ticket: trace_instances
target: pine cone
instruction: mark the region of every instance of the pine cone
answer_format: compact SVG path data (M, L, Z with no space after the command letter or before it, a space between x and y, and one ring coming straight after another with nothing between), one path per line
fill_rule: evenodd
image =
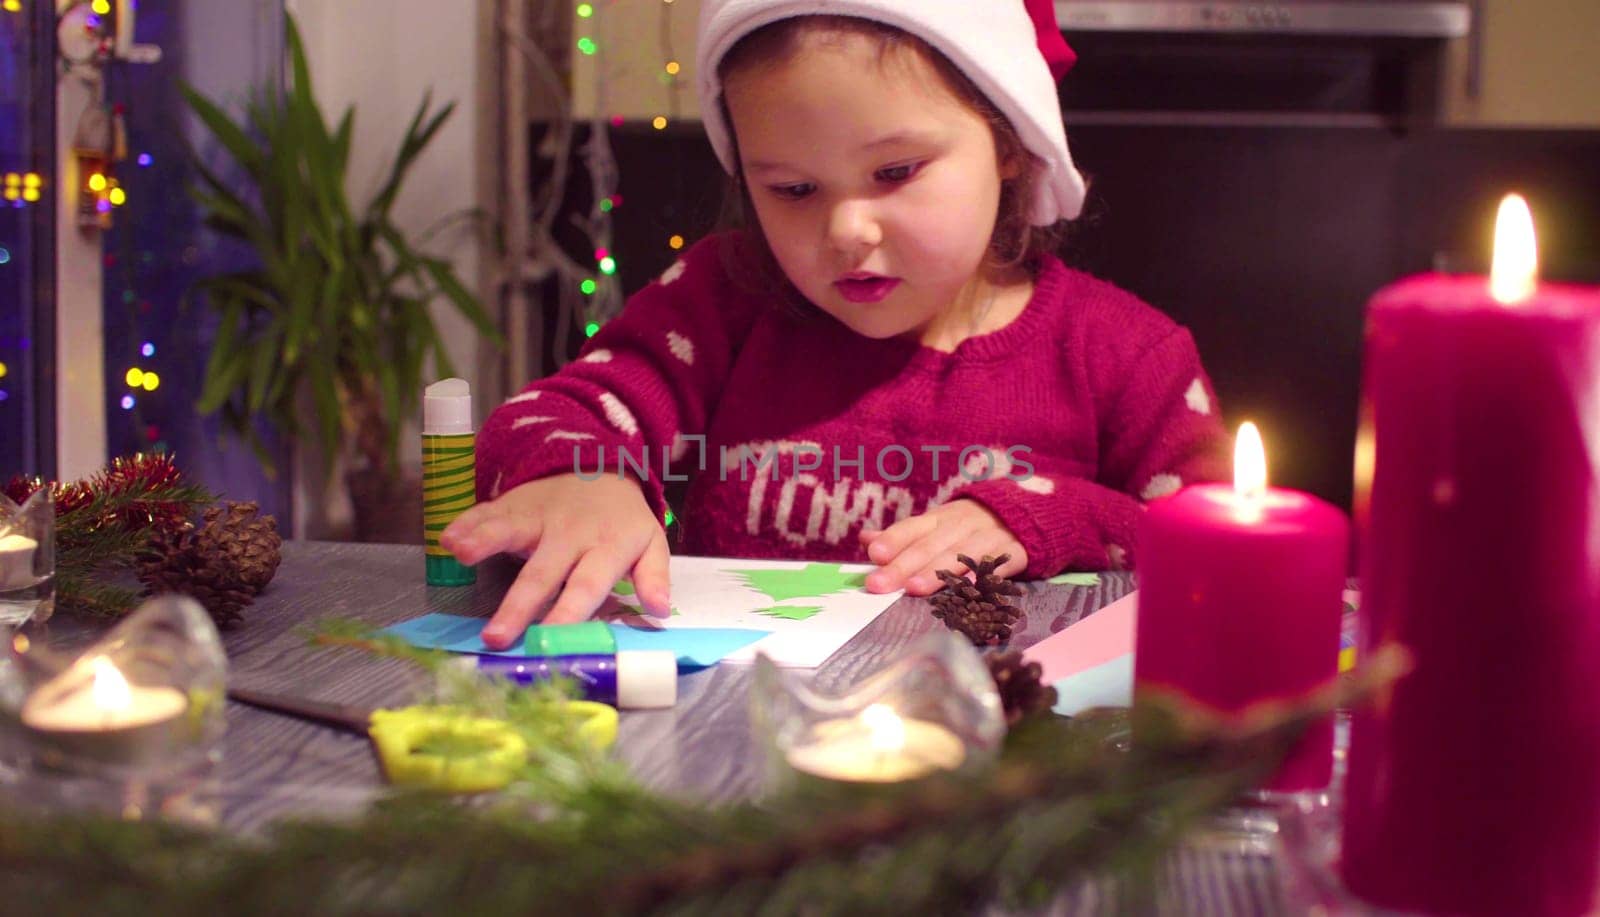
M956 558L974 574L974 581L949 571L941 570L936 573L946 585L944 589L929 598L934 607L932 613L949 627L965 635L977 646L993 646L1006 642L1023 614L1022 610L1009 603L1007 597L1022 595L1022 588L992 572L1009 559L1009 555L986 557L979 563L959 553Z
M183 528L168 532L153 532L146 548L137 561L137 574L147 594L174 592L190 595L202 604L221 628L241 622L244 610L271 579L279 563L281 541L273 516L256 517L258 506L255 502L217 504L205 510L199 526L186 522Z
M252 597L259 594L272 579L281 560L281 539L273 516L258 516L259 506L255 501L220 504L206 509L203 514L204 525L196 532L197 547L204 555L223 555L235 571L236 581L249 589Z
M1041 680L1042 670L1038 662L1023 662L1022 650L987 652L984 656L996 685L1002 704L1008 726L1013 726L1026 716L1051 710L1059 698L1054 687L1043 684Z

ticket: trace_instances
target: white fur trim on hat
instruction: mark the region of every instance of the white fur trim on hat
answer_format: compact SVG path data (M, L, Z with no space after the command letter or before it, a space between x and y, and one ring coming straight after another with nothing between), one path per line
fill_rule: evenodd
M703 0L698 26L696 56L698 93L704 125L713 147L726 172L735 170L729 128L722 116L717 68L724 55L745 35L776 20L805 15L832 15L867 19L906 30L940 51L982 91L1010 121L1026 148L1045 163L1029 216L1033 225L1048 225L1080 214L1086 186L1068 150L1056 87L1045 60L1037 48L1035 28L1021 0Z

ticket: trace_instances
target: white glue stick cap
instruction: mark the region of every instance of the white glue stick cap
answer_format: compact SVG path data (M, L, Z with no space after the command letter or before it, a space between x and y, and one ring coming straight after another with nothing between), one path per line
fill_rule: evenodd
M617 679L617 708L622 709L646 709L672 707L675 703L677 690L677 661L675 652L665 650L634 650L616 652Z
M464 379L451 377L427 386L424 393L423 410L423 433L427 435L442 435L469 434L473 432L473 424L470 386Z

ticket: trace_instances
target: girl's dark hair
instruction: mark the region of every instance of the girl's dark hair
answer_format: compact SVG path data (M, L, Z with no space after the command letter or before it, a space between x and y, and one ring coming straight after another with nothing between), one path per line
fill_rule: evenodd
M880 62L897 53L916 53L933 68L949 91L988 122L993 135L998 163L1020 163L1017 177L1002 180L996 222L984 264L994 270L1020 266L1035 272L1042 256L1054 252L1061 243L1063 223L1048 227L1032 225L1028 214L1043 164L1025 145L1009 120L965 74L929 43L904 30L875 21L845 16L809 15L780 20L758 28L739 40L723 57L716 68L719 84L725 86L731 76L791 57L805 37L816 34L858 35L877 42ZM743 228L743 243L730 253L735 277L760 292L800 306L805 301L784 276L756 218L754 206L740 172L737 137L724 99L716 100L732 144L735 162L720 221L725 228Z

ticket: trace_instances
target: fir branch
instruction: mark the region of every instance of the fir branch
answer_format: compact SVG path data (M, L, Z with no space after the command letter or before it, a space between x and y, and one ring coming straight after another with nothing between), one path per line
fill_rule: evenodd
M331 618L317 621L298 630L313 646L332 649L353 649L371 655L408 661L430 672L435 672L450 659L450 654L443 651L418 647L395 635L382 633L368 624L351 619Z
M100 529L93 532L84 531L63 537L59 527L57 532L58 552L56 569L58 573L87 575L99 573L112 573L131 566L137 554L148 542L148 532L139 530Z
M56 577L57 606L99 617L118 617L132 607L138 596L138 591L102 581L132 568L139 554L148 546L152 532L186 525L191 513L215 500L205 488L186 482L171 457L163 454L135 454L114 459L103 469L85 480L68 483L45 482L40 478L15 477L4 486L5 494L19 504L36 492L47 489L55 517Z
M1295 703L1268 705L1235 719L1155 700L1132 714L1138 742L1120 751L1129 723L1106 716L1034 720L1015 731L996 767L984 775L939 777L902 786L862 787L818 783L760 802L704 809L607 778L584 783L556 802L559 818L533 819L524 803L473 811L432 797L393 798L352 823L286 823L261 845L164 825L67 816L31 818L0 810L0 892L17 913L85 912L100 909L186 914L375 914L443 911L482 913L805 913L957 912L999 901L1027 904L1086 877L1151 867L1200 815L1217 810L1272 769L1309 723L1395 679L1404 668L1400 654L1378 653L1353 679Z
M87 574L75 572L62 572L58 570L55 586L55 600L58 608L79 612L93 617L116 618L127 612L137 601L140 594L138 590L101 581Z

